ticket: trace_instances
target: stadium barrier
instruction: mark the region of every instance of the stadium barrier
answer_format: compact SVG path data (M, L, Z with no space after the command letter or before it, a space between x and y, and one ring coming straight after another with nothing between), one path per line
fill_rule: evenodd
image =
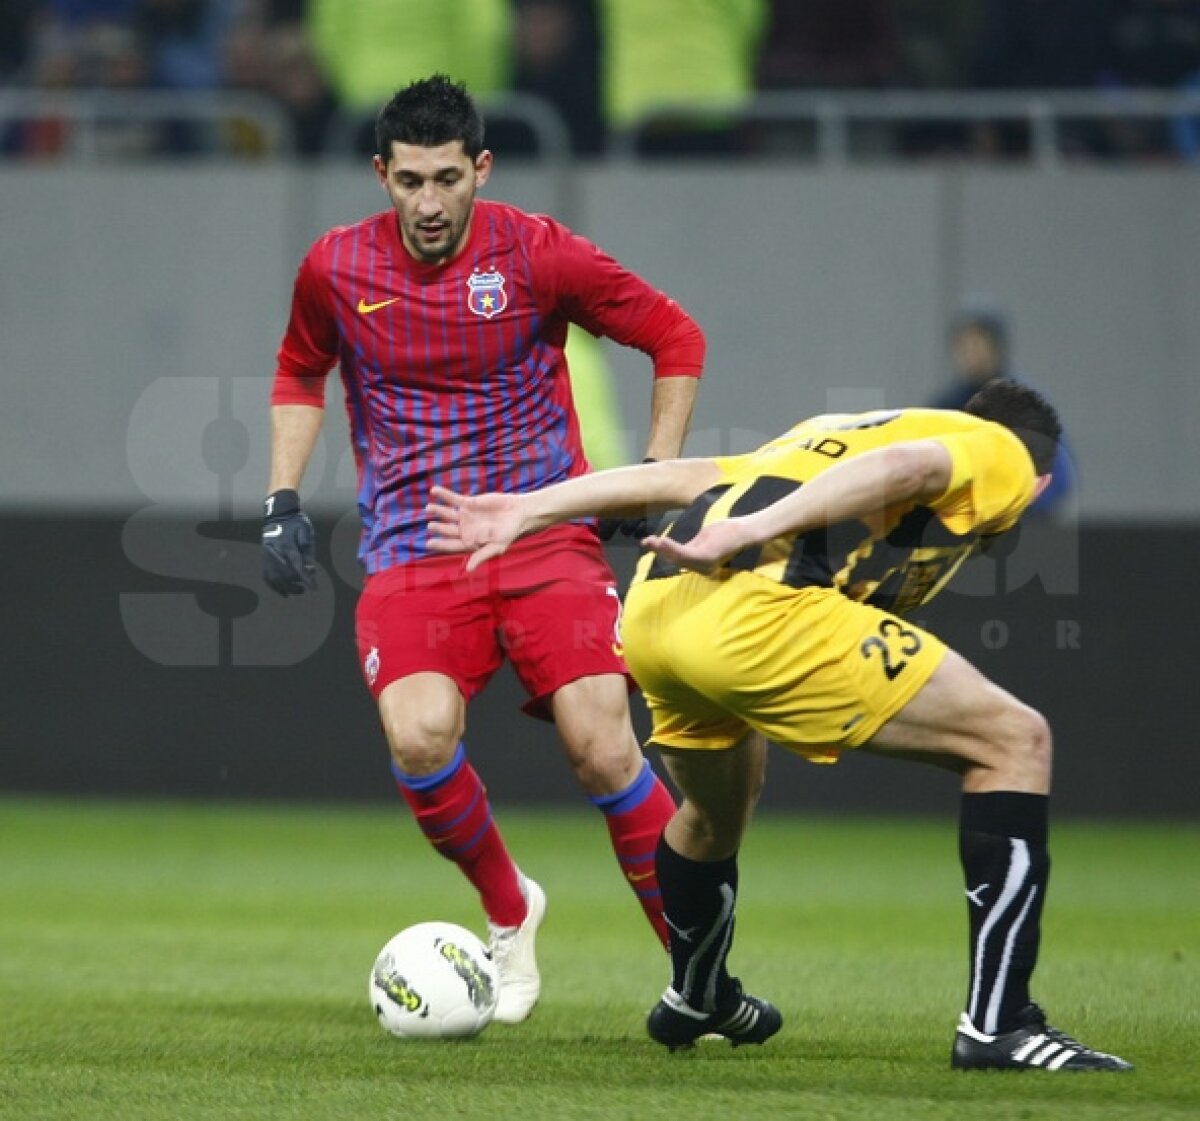
M1178 130L1177 154L1194 159L1200 151L1200 90L1161 91L1142 89L1060 91L1041 89L1001 92L896 90L880 92L836 91L763 91L739 104L719 107L719 118L728 125L790 126L788 149L794 154L804 147L796 144L796 126L805 126L812 132L811 151L819 165L834 167L865 153L855 149L855 131L866 126L974 125L1013 121L1026 132L1030 159L1041 168L1058 167L1067 157L1064 133L1068 124L1156 121ZM608 152L619 161L638 158L648 134L665 125L701 127L712 122L714 108L702 104L665 102L647 110L632 126L612 133ZM866 154L876 157L890 153L872 145Z
M257 521L196 522L162 517L147 527L141 550L131 556L127 518L7 514L0 523L8 554L7 635L0 654L5 690L0 791L253 799L394 800L383 736L353 654L355 589L336 573L352 570L355 539L330 519L318 519L320 586L318 594L283 601L261 585ZM1006 556L973 560L933 606L915 616L995 680L1048 715L1056 735L1056 808L1061 815L1197 818L1200 774L1190 676L1184 669L1200 620L1195 602L1179 595L1193 583L1200 527L1096 524L1073 529L1030 523ZM937 770L850 754L838 767L815 767L777 751L770 758L764 808L817 813L945 814L950 822L957 804L957 780ZM466 739L497 802L584 805L550 727L518 712L523 693L505 669L471 708ZM627 580L637 551L630 545L609 549L620 579ZM1153 579L1131 579L1130 558L1153 558ZM649 729L639 700L634 711L642 735Z
M802 126L812 130L812 152L820 164L833 167L863 153L856 150L855 131L865 126L975 125L1002 122L1015 123L1027 133L1029 158L1040 168L1056 167L1070 156L1063 139L1070 124L1156 122L1172 129L1175 154L1191 160L1200 155L1200 88L1170 91L1143 89L1088 90L940 91L898 89L883 91L763 91L739 104L719 107L720 119L737 125ZM89 90L55 91L0 88L0 136L21 122L57 119L68 125L72 138L62 154L81 159L121 158L121 148L104 144L104 133L137 125L183 122L205 127L207 141L198 153L220 159L247 155L231 124L258 134L251 154L281 157L294 153L294 136L286 112L268 96L232 91ZM570 133L561 114L550 101L535 95L512 93L480 100L489 125L516 126L527 134L524 153L550 164L565 164L571 157ZM694 127L711 123L714 108L700 104L664 102L647 110L631 127L612 131L607 153L617 161L637 158L647 134L664 125ZM336 115L327 133L326 154L335 160L361 153L360 138L373 122L374 112L342 111ZM870 148L871 156L899 154ZM10 146L5 153L9 158L22 154ZM805 146L791 145L794 155Z
M146 156L170 158L185 154L190 158L228 159L246 155L284 157L294 152L294 135L287 116L275 101L263 95L225 91L121 91L115 90L47 91L0 89L0 136L7 137L2 151L11 159L22 157L19 129L26 126L58 125L62 131L58 150L39 154L85 161L123 161ZM130 141L131 130L173 128L189 129L184 151L174 150L156 134L140 144Z

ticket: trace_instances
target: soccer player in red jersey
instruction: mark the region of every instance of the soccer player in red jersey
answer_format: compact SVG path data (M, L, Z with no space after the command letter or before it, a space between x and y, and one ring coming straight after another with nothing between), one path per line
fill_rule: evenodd
M392 208L351 226L334 228L315 242L300 266L272 393L271 474L263 528L264 578L281 595L300 594L313 583L313 535L296 494L321 428L326 374L340 366L357 466L365 585L357 607L356 636L361 669L379 708L399 789L429 841L459 867L480 893L500 971L499 1021L526 1019L541 992L533 942L545 908L545 893L516 867L496 826L484 787L464 753L466 707L507 657L530 697L525 711L554 721L576 777L607 822L616 858L664 946L668 940L653 860L659 836L674 811L673 799L641 753L629 716L627 671L615 631L621 602L593 521L579 521L532 536L484 574L464 575L462 559L430 553L424 507L432 485L468 492L531 490L587 472L563 351L569 322L647 353L654 365L647 459L678 456L690 419L706 346L700 328L675 302L555 220L475 197L493 168L479 113L465 88L438 74L402 89L378 113L374 170Z

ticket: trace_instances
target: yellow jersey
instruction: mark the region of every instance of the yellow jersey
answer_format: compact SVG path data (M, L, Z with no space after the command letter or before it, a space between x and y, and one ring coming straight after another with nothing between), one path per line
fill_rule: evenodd
M690 540L704 525L763 509L838 464L870 451L905 442L935 440L952 456L952 478L945 492L933 501L895 503L864 520L850 520L775 539L738 553L726 562L725 569L749 571L788 587L832 587L851 599L901 614L925 603L940 591L981 540L981 526L990 536L1010 528L1034 499L1036 477L1031 456L1016 435L1002 425L961 412L918 408L820 416L804 421L750 454L715 459L723 478L695 500L662 532L679 542ZM633 583L679 575L680 567L651 553L640 560Z

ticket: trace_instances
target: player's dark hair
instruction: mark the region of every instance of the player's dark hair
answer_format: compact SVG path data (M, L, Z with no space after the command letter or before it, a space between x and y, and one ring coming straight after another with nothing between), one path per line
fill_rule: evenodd
M474 101L463 83L456 83L444 74L435 74L430 77L416 81L397 91L378 113L375 128L377 152L385 162L390 158L393 142L428 147L436 147L461 140L465 154L473 161L483 152L484 121Z
M993 378L974 394L962 409L967 413L1002 424L1014 432L1029 451L1038 475L1048 474L1053 464L1062 432L1061 422L1054 407L1036 390L1006 378Z

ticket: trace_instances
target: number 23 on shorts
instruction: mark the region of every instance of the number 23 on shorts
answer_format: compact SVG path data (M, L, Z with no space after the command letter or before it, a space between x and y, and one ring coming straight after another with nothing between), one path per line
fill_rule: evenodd
M896 679L908 666L910 658L922 649L921 635L893 618L885 618L879 623L878 634L869 636L861 642L860 651L863 657L869 660L878 655L884 673L889 681Z

